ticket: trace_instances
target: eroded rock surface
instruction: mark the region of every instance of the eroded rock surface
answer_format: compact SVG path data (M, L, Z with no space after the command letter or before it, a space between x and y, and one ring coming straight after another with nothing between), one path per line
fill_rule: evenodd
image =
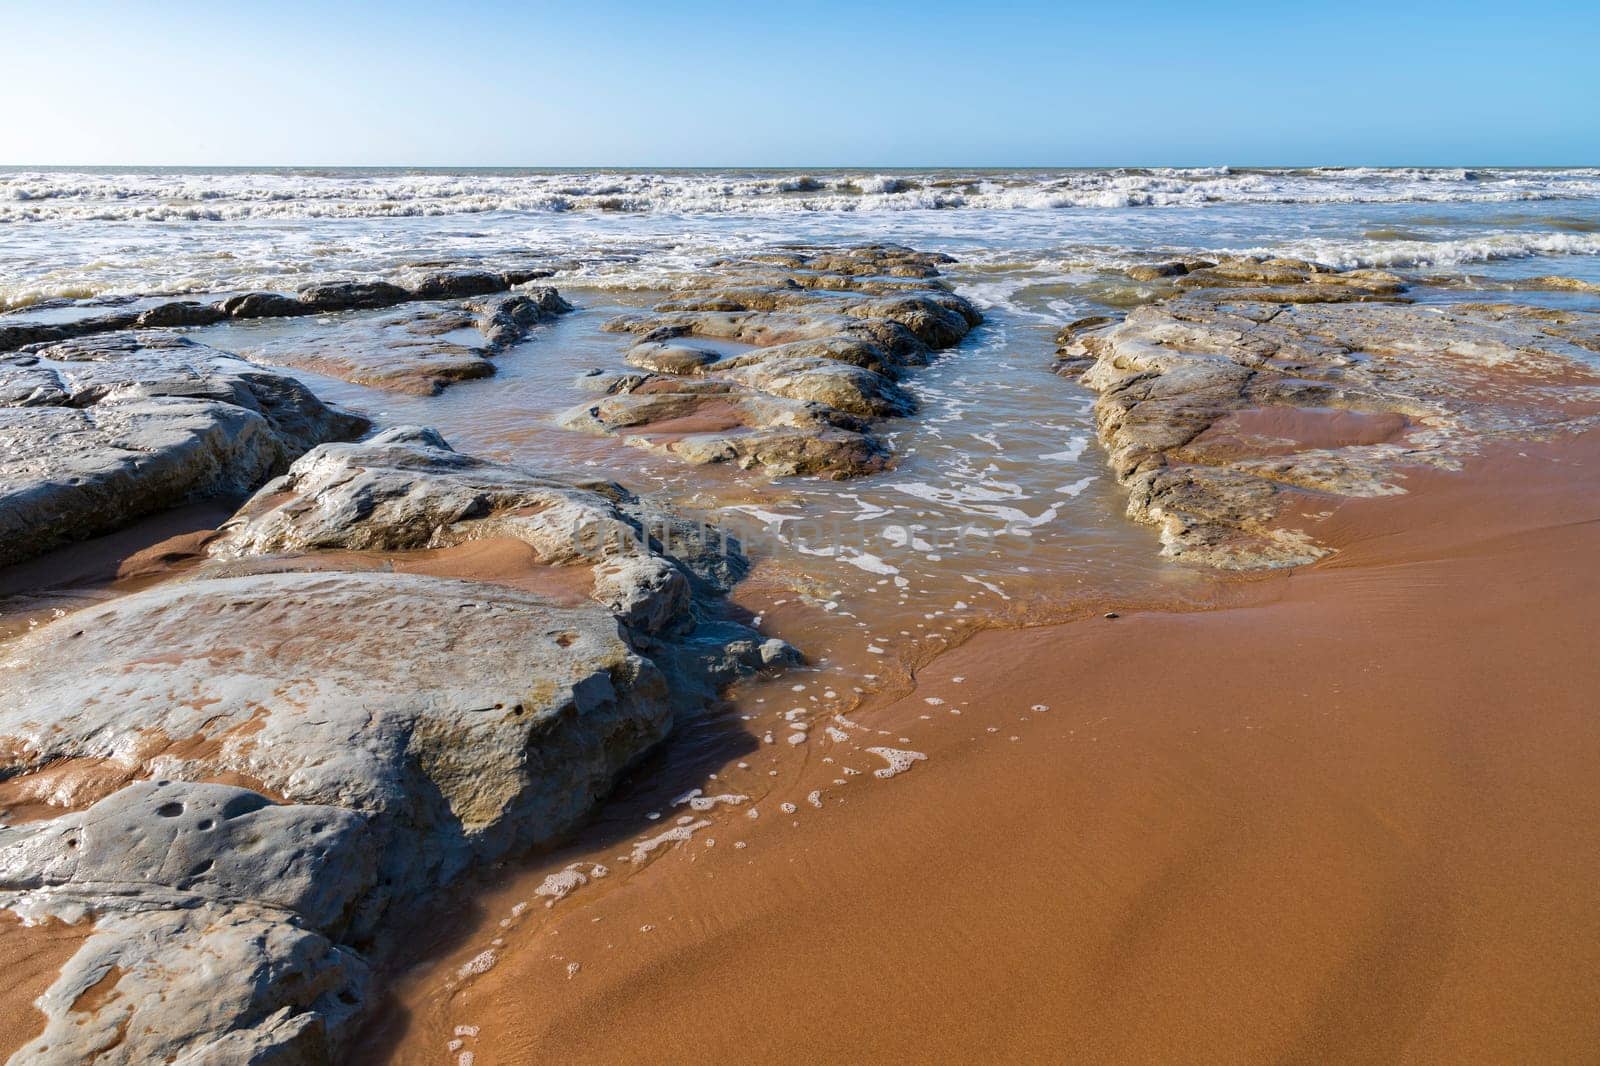
M1406 283L1398 276L1385 271L1368 269L1344 270L1301 259L1240 256L1216 260L1187 260L1135 265L1124 272L1134 281L1167 283L1179 290L1231 290L1229 298L1281 303L1405 302Z
M1315 538L1315 521L1340 497L1401 493L1407 464L1452 465L1486 439L1543 434L1589 424L1600 410L1600 376L1590 361L1600 348L1600 315L1507 305L1410 306L1380 303L1270 302L1199 293L1134 310L1124 321L1084 320L1063 330L1059 367L1099 393L1094 415L1114 473L1130 491L1129 516L1159 526L1166 554L1228 569L1287 566L1314 561L1329 550Z
M57 545L98 535L158 511L204 498L242 498L317 443L351 437L365 430L367 420L327 406L295 379L183 338L154 332L112 334L40 346L28 354L0 360L0 566L30 557Z
M211 561L189 576L70 614L4 646L0 654L0 780L35 773L53 785L43 795L73 809L0 831L0 904L27 918L93 923L93 933L40 1002L48 1029L18 1055L29 1063L145 1063L336 1062L370 998L372 961L385 929L471 865L554 839L584 814L621 771L666 735L675 715L700 705L728 680L795 655L728 616L720 596L744 563L715 533L659 514L610 483L574 484L458 454L433 430L402 426L359 444L327 444L310 451L242 508L210 544ZM525 545L530 556L515 574L470 580L400 569L415 558L476 543ZM548 570L571 577L549 585L583 590L573 598L527 584Z
M646 313L623 315L606 326L638 337L624 361L646 373L611 375L584 383L605 397L576 406L561 419L568 428L627 436L628 442L696 463L729 462L777 476L809 474L843 478L882 469L890 460L888 449L872 428L876 420L912 413L916 401L898 382L907 369L926 364L932 351L955 346L982 318L972 305L935 280L946 258L886 244L846 249L798 249L718 262L712 271Z
M529 287L533 281L553 275L552 269L523 268L501 271L456 268L412 269L401 280L404 284L383 280L350 280L316 283L303 287L295 295L273 292L236 293L219 299L145 299L143 310L116 310L53 321L29 321L30 311L58 308L49 304L0 317L0 352L120 330L203 326L227 319L259 319L385 308L412 301L456 300ZM71 307L70 301L56 302Z
M458 302L436 302L412 305L383 314L353 314L265 334L258 328L234 327L227 340L244 355L260 361L308 370L360 384L412 394L433 395L456 383L494 375L493 356L524 338L533 327L573 309L552 287L534 287L524 291L477 296ZM326 298L327 310L365 310L401 303L405 300L362 296L373 286L331 286L339 292Z

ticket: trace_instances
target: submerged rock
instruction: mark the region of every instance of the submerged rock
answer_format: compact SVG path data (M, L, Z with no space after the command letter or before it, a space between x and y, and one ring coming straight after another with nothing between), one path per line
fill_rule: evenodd
M553 288L544 287L527 292L478 297L461 303L427 303L384 314L352 314L301 329L275 331L258 341L249 333L230 333L229 339L242 353L265 362L301 368L356 383L406 393L433 395L456 383L494 375L493 355L524 338L532 327L572 309Z
M1487 438L1536 435L1591 424L1600 408L1600 375L1585 364L1585 353L1600 349L1600 315L1501 305L1418 307L1366 302L1285 304L1196 295L1136 309L1120 324L1093 323L1069 329L1061 365L1074 371L1087 364L1080 380L1100 394L1093 410L1115 476L1129 489L1129 517L1160 526L1165 554L1225 568L1290 567L1327 555L1299 513L1323 512L1332 499L1401 493L1405 465L1452 465ZM1263 264L1287 277L1300 267Z
M909 368L927 364L930 351L955 346L982 317L971 304L943 286L918 279L933 278L949 259L886 244L850 249L796 249L716 262L710 275L697 279L649 312L617 317L605 328L637 336L624 361L650 373L598 377L585 385L607 397L572 408L560 421L570 428L625 435L630 443L696 463L730 462L775 476L806 474L844 478L885 468L891 454L873 431L872 421L913 413L916 401L896 380ZM693 343L694 338L728 343L718 346Z
M1342 270L1299 259L1239 257L1223 259L1216 263L1188 270L1173 280L1180 289L1234 289L1228 298L1287 303L1402 302L1407 286L1401 277L1385 271L1365 269Z
M366 419L327 406L297 380L186 339L157 333L124 334L77 339L41 348L25 361L0 361L0 566L24 559L61 544L102 534L164 509L207 498L242 498L314 445L353 436L367 429Z
M732 620L721 595L744 568L735 543L651 509L610 483L580 485L455 453L434 430L401 426L361 443L316 447L226 522L192 575L68 615L0 648L8 698L0 703L0 778L93 766L79 788L51 793L82 808L0 831L0 904L27 919L93 923L93 932L40 1001L47 1029L20 1053L30 1062L269 1061L338 1062L371 999L372 958L384 951L385 932L472 865L553 840L583 815L625 769L668 733L675 716L702 705L729 679L796 658L792 649ZM531 554L505 579L462 579L389 569L452 547L514 542ZM539 570L571 575L550 585L586 591L575 598L528 586Z

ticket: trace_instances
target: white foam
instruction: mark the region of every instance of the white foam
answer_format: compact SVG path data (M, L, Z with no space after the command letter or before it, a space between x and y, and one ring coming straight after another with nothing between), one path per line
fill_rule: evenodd
M1040 456L1040 460L1074 462L1081 458L1089 443L1088 435L1079 434L1071 437L1065 450Z
M737 806L748 801L750 797L746 795L729 793L714 795L706 795L701 788L694 788L672 800L672 806L688 804L692 810L700 812L708 811L719 805Z
M457 971L457 977L464 978L480 975L489 971L498 962L498 955L492 950L485 950L463 964Z
M923 753L907 750L877 746L864 749L886 761L887 766L874 771L876 777L886 779L894 777L911 769L916 762L926 760L927 756Z
M687 842L697 830L711 826L711 822L703 819L688 822L667 830L655 836L636 842L633 846L627 861L636 864L643 862L659 848L675 843Z

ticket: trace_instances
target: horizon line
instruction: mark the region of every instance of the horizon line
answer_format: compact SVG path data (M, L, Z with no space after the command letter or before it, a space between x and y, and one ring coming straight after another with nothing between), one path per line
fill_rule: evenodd
M1368 168L1391 169L1576 169L1600 167L1600 162L1431 163L1362 161L1358 162L1237 162L967 163L692 163L274 163L164 162L160 163L0 162L0 169L236 169L456 170L465 169L542 170L873 170L883 171L984 170L1093 170L1161 168L1178 169L1240 168L1245 169L1345 169Z

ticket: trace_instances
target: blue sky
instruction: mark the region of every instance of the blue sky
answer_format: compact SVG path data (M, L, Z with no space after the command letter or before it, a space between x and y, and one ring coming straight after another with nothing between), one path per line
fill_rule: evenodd
M713 2L327 3L0 2L0 164L695 165L1020 165L1330 163L1396 164L1600 163L1600 3L1229 3L1221 1L1095 3Z

